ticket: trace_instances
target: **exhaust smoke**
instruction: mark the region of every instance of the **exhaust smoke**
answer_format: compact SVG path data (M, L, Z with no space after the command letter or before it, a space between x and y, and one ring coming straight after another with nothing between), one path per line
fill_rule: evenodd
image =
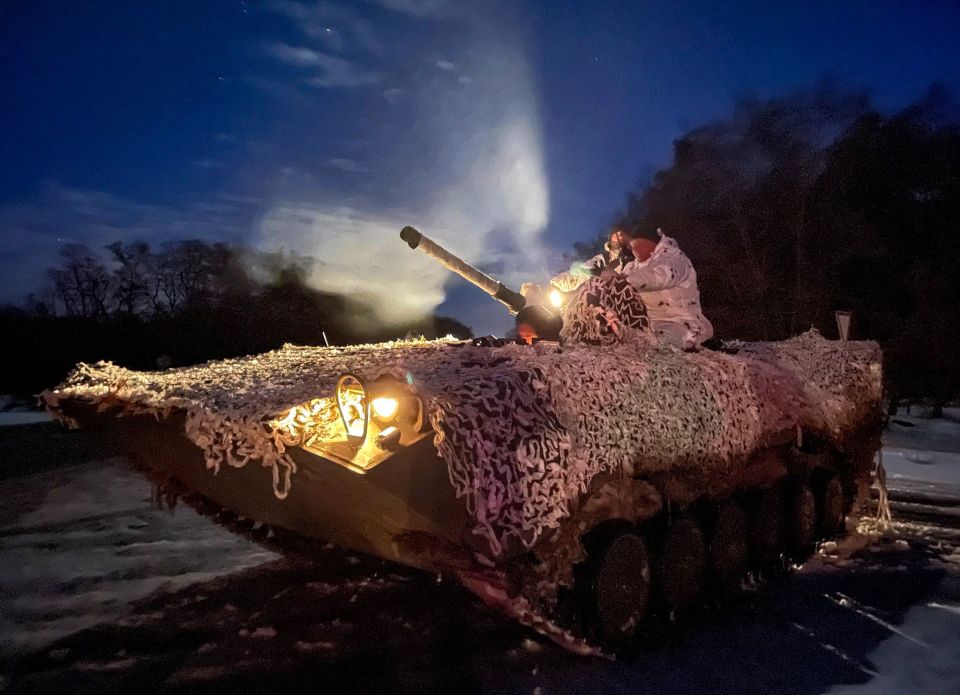
M364 159L349 171L319 167L315 186L286 187L260 221L258 231L261 245L288 248L318 260L310 281L315 287L370 302L385 325L416 320L434 311L446 298L445 286L457 279L422 255L411 253L398 238L399 229L410 223L457 254L514 287L545 270L541 236L548 219L549 206L536 92L521 35L509 28L518 24L511 8L485 3L482 10L452 9L429 20L449 25L449 31L424 33L424 37L445 36L441 43L416 41L398 48L403 57L394 74L386 72L382 87L351 96L360 97L354 134ZM337 152L317 157L319 162L348 158ZM478 292L477 305L490 301Z

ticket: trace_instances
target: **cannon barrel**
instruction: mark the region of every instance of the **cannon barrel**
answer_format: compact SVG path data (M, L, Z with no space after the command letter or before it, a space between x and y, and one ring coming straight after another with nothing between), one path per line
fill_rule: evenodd
M526 297L502 284L503 283L492 278L448 251L424 235L412 226L405 226L400 233L400 237L413 249L419 249L451 271L459 275L505 305L512 314L518 314L526 305Z

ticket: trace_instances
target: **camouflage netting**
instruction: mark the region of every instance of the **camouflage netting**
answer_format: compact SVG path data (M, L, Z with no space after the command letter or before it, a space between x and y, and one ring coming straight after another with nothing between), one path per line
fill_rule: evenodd
M508 546L531 547L546 531L556 528L596 474L615 471L651 473L687 468L701 472L706 485L727 476L764 445L771 434L799 427L841 440L878 411L881 395L880 348L873 342L831 342L812 331L785 342L747 344L737 355L707 351L688 353L652 346L642 336L601 347L587 345L479 348L440 341L411 341L337 348L287 346L262 355L158 372L133 372L108 363L79 364L62 385L42 395L54 413L62 399L79 399L163 418L175 411L186 412L186 435L203 451L210 471L254 462L273 469L274 494L282 498L296 482L296 468L286 449L329 432L337 417L332 397L338 376L347 370L371 380L387 373L406 380L427 405L438 451L448 465L451 482L476 521L476 532L486 539L494 556Z

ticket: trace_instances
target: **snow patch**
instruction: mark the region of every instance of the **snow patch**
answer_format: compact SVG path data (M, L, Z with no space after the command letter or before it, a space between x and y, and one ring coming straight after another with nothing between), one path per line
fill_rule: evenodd
M887 474L888 482L906 479L923 481L939 484L943 483L960 486L960 453L910 449L886 446L883 450L883 464Z
M0 426L10 426L32 424L47 422L52 419L50 415L43 411L21 410L13 410L11 411L4 411L0 412Z
M38 507L0 529L0 652L34 649L100 622L120 618L128 612L131 603L158 591L168 591L275 560L277 555L232 534L181 505L174 510L159 510L151 506L151 486L118 459L69 468L54 478L40 474L19 479L18 484L25 487L47 486L48 492Z
M960 605L953 603L933 603L911 608L898 631L869 654L869 659L878 671L867 683L835 687L828 692L832 695L858 695L863 692L872 695L899 695L903 693L955 693L960 682L960 640L956 639L960 631Z

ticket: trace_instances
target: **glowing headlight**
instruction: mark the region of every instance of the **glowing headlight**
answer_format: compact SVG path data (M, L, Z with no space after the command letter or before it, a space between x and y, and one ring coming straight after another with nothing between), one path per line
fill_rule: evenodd
M378 397L373 399L372 404L373 411L377 418L384 420L389 420L395 416L399 408L398 400L394 398L384 397Z
M563 305L564 301L563 293L556 289L552 289L549 294L549 300L552 306L559 308Z

